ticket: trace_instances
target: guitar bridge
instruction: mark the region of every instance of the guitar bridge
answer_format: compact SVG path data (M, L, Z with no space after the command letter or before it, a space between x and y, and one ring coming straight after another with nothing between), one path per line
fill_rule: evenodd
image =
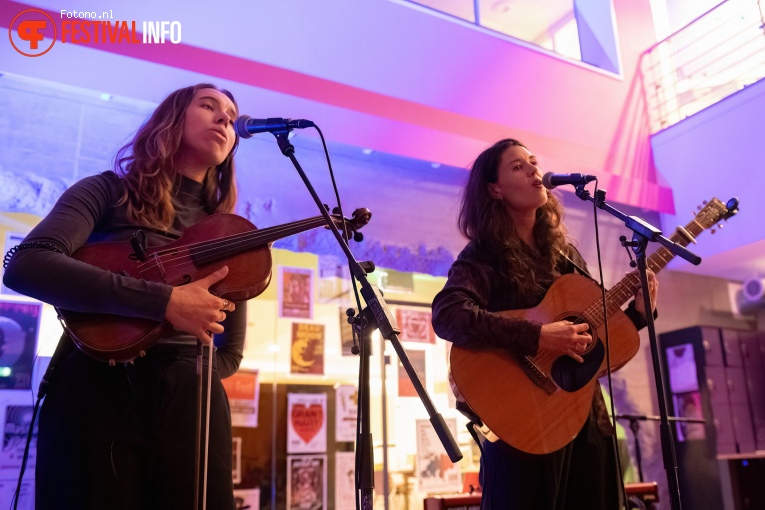
M547 393L550 394L554 393L557 389L557 387L542 370L534 361L530 356L524 356L522 366L530 379Z

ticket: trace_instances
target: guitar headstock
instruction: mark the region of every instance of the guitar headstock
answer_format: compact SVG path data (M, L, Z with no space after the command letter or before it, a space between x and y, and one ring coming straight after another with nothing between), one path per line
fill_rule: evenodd
M346 240L352 239L357 242L363 241L363 234L358 231L370 222L372 214L370 210L366 208L359 208L353 211L351 218L344 218L339 214L339 210L337 207L333 209L331 217L337 227L343 235Z
M718 198L713 198L709 201L704 201L702 206L698 206L699 212L694 212L695 216L694 221L700 225L704 230L711 227L721 220L726 220L738 213L738 199L733 196L725 205ZM711 232L714 233L716 229L712 228ZM722 223L717 228L722 228Z

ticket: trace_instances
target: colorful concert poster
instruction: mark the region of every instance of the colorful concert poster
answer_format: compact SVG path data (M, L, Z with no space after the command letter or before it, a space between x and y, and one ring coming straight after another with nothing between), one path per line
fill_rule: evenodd
M309 269L279 266L279 317L312 319L313 276L313 270Z
M400 307L400 306L395 309L396 320L401 331L399 336L399 340L407 342L413 342L431 344L435 344L436 335L432 327L431 320L432 314L429 309Z
M327 393L288 393L288 399L287 420L288 424L287 445L287 453L312 453L325 452L327 448Z
M302 455L300 456L288 456L287 461L287 510L323 510L327 508L327 474L326 455Z
M232 426L251 427L258 427L259 385L258 369L253 370L241 369L238 372L231 376L222 380L223 385L229 400L232 420Z
M11 299L0 299L0 389L30 389L32 381L33 363L43 305L39 302Z
M302 323L294 322L292 326L291 351L290 372L293 374L301 374L324 375L324 340L325 328L324 324Z

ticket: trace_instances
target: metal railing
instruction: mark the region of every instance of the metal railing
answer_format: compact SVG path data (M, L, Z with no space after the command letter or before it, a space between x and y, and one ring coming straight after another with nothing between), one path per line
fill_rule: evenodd
M641 66L644 91L653 133L670 126L765 77L765 19L761 2L765 0L727 0L708 11L684 27L648 49L642 57Z

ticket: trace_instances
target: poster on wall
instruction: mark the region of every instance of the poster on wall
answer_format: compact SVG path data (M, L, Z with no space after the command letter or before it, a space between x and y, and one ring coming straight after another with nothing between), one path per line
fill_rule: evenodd
M289 318L299 318L312 319L313 276L313 270L311 269L288 267L280 266L279 271L279 288L278 292L279 300L279 316Z
M324 324L302 323L292 322L292 328L290 372L293 374L299 374L324 375L324 342L325 328Z
M231 411L232 426L249 427L258 427L259 387L259 377L258 370L241 369L233 375L227 378L222 380L222 382L228 397Z
M445 452L436 432L429 420L416 420L416 430L417 448L415 468L419 492L423 494L429 494L449 492L458 492L462 490L462 480L459 466L452 463L448 456ZM445 418L446 424L453 436L457 438L457 423L455 418Z
M398 306L395 311L396 320L401 331L399 337L399 341L431 344L435 344L436 335L432 327L431 320L432 314L429 309L417 308L408 308Z
M340 442L355 441L356 437L358 402L358 390L356 386L350 385L341 385L336 387L335 392L336 398L335 441Z
M21 485L18 501L18 510L34 510L34 480L28 480L26 476ZM17 479L9 479L7 480L0 480L0 504L4 504L4 508L10 508L10 502L12 501L17 488Z
M312 453L325 452L327 448L327 393L288 393L288 416L287 453Z
M252 488L248 489L234 489L235 506L236 510L259 510L260 506L260 488Z
M17 478L23 460L27 437L33 414L33 405L15 405L10 403L2 408L3 424L3 433L2 448L0 452L0 478ZM34 470L36 455L37 431L37 423L35 423L29 449L27 464L27 469Z
M0 299L0 389L30 389L32 384L33 364L42 310L42 304L38 302L17 300L13 298Z
M241 463L242 441L242 437L232 437L232 473L233 483L237 484L241 483Z
M287 510L323 510L327 508L327 476L326 455L301 455L299 456L288 456L287 461Z
M346 313L347 307L340 307L339 310L340 334L341 348L341 356L354 356L352 351L353 343L353 334L352 325L348 323L348 317Z
M3 255L7 254L12 248L22 243L26 235L21 233L6 231L4 246L2 251ZM0 292L3 294L16 295L20 295L20 294L11 289L6 287L0 278ZM0 275L1 277L5 269L0 269Z
M423 350L413 350L409 349L406 352L409 359L423 386L426 387L426 352ZM406 371L399 360L398 367L398 397L417 397L417 392Z
M345 452L337 451L335 455L335 510L356 510L355 474L355 452ZM382 488L377 488L378 491Z

